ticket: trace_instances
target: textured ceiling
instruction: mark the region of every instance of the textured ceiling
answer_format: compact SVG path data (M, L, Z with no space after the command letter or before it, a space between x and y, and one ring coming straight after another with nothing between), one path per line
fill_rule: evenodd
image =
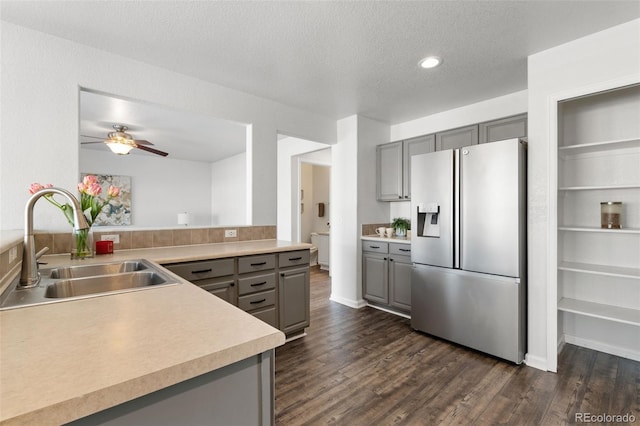
M640 1L392 1L315 1L293 2L267 1L126 1L44 2L3 0L1 4L1 16L3 20L91 46L336 119L359 114L393 124L528 88L526 56L639 17ZM438 54L445 63L435 70L425 71L417 66L418 60L430 54Z

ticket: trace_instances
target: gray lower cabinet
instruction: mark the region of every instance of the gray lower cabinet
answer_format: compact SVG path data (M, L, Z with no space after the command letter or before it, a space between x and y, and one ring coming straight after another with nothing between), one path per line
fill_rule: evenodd
M291 335L303 331L310 323L310 283L309 250L304 250L284 253L280 253L278 261L279 273L279 316L280 330L287 335Z
M180 264L165 265L165 267L179 276L232 304L236 305L237 291L235 275L235 263L234 259L217 259L215 260L209 260L179 263Z
M362 249L363 271L363 290L364 298L373 303L385 305L397 311L410 312L411 306L411 271L412 265L410 255L411 248L409 244L380 242L374 241L363 241Z
M514 116L508 117L479 124L479 143L486 143L515 138L526 137L527 135L527 113Z
M276 253L271 253L230 258L168 264L162 266L207 291L223 299L289 335L302 331L310 325L310 251L306 249Z
M362 272L363 280L363 290L364 298L370 301L384 304L388 304L388 255L371 252L363 252L362 256L363 262L363 268Z
M175 425L274 425L274 351L270 350L232 364L116 406L70 423L75 426L86 425L134 425L138 426Z
M436 133L436 151L461 148L467 146L478 144L478 125L472 125L442 132Z

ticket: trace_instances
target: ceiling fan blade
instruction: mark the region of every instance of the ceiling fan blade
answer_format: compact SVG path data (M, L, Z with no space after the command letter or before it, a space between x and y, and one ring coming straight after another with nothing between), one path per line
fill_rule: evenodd
M83 141L85 142L81 142L81 144L93 144L104 143L104 141Z
M86 138L100 139L104 140L104 137L98 137L87 135L80 135L81 137Z
M154 145L154 144L146 140L134 140L132 141L138 145Z
M136 148L149 152L159 155L163 156L167 156L169 154L168 153L152 148L142 145L137 145L136 143Z

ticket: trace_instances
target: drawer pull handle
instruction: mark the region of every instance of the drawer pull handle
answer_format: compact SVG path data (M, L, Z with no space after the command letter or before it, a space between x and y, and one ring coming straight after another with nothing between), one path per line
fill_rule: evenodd
M256 263L252 263L249 265L254 266L259 266L266 265L267 262L265 261L263 262Z
M295 261L300 260L303 258L301 257L295 257L293 258L289 258L289 261Z
M262 300L255 301L251 301L250 304L257 304L262 303L266 301L266 299L260 299Z
M370 245L369 247L374 249L378 249L381 247L379 246L374 246Z
M251 284L250 286L255 287L255 286L259 286L267 284L267 283L265 280L264 282L256 283Z
M410 249L406 249L400 248L399 251L408 252L412 251Z
M207 269L199 270L192 271L193 274L197 274L201 273L212 272L212 268Z

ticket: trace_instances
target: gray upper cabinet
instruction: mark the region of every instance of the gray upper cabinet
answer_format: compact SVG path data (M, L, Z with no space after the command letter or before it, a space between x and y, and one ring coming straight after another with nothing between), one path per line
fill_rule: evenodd
M380 201L397 201L403 199L403 173L402 169L403 165L403 143L402 141L393 143L380 145L376 146L377 168L377 199Z
M432 152L435 150L435 135L427 135L405 140L403 143L403 196L405 200L409 200L411 196L411 156Z
M473 125L436 133L436 151L439 151L458 148L478 144L478 125Z
M377 146L377 199L380 201L405 201L410 200L411 189L410 188L410 172L411 156L424 153L433 152L435 148L435 139L434 135L426 135L410 139Z
M479 124L479 143L485 143L508 139L523 137L527 137L527 114L523 114Z

